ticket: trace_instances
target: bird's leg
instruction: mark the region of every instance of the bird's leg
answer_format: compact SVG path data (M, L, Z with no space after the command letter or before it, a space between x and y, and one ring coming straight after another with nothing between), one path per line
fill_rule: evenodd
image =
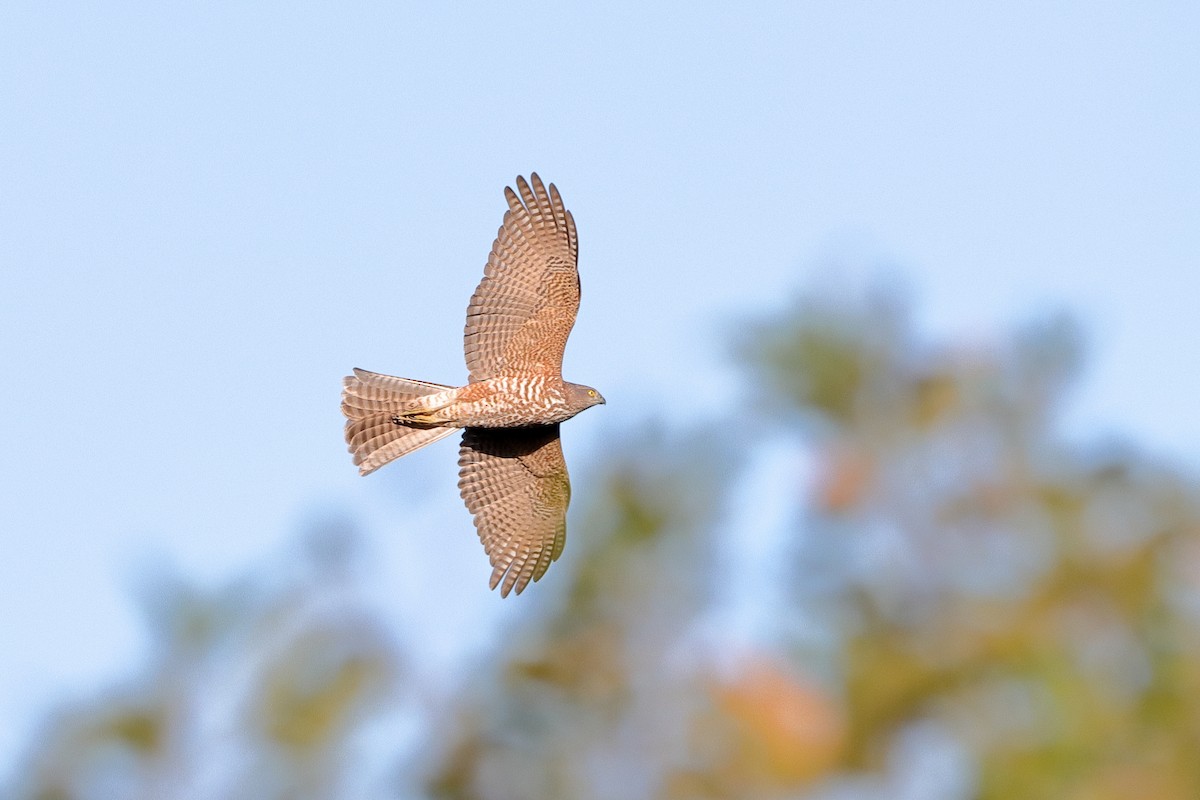
M398 412L391 415L390 420L395 426L427 427L438 427L445 424L445 420L437 417L435 415L421 412Z

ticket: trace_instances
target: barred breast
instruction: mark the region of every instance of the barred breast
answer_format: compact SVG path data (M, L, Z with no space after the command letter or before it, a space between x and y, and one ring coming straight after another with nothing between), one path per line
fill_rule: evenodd
M547 425L560 422L574 415L568 405L561 381L540 376L520 377L505 376L469 384L464 390L453 410L456 423L464 427L519 427L533 425Z

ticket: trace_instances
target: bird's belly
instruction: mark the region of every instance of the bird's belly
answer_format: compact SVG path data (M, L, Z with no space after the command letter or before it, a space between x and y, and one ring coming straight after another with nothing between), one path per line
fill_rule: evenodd
M502 428L555 424L573 416L564 399L556 392L530 391L528 387L508 387L502 385L490 387L486 395L477 399L463 399L458 403L454 413L456 423L465 427Z
M464 427L504 428L554 424L570 418L574 415L562 409L548 408L532 408L522 404L493 404L480 408L475 403L460 408L459 413L455 414L456 423Z

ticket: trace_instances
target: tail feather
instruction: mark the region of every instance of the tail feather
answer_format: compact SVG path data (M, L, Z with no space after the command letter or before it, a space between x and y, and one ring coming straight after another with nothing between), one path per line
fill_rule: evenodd
M395 423L392 415L412 399L453 388L445 385L378 374L355 368L353 376L346 377L343 382L342 411L348 419L345 429L345 439L361 474L366 475L391 461L432 442L454 433L458 429L451 427L424 427Z
M343 378L342 411L349 419L359 419L380 412L396 411L405 402L426 395L449 389L454 387L435 383L384 375L355 368L354 375Z
M455 428L419 428L395 425L389 422L392 430L371 439L356 449L352 449L355 464L359 466L360 474L365 476L397 458L456 432Z

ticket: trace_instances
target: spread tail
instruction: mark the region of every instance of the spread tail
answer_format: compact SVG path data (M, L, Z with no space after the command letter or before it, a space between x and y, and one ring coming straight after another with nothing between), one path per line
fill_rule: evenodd
M378 374L355 368L353 376L344 377L341 409L346 418L345 439L361 474L366 475L395 459L455 432L454 427L430 427L396 423L392 418L406 403L416 398L454 388L445 385Z

